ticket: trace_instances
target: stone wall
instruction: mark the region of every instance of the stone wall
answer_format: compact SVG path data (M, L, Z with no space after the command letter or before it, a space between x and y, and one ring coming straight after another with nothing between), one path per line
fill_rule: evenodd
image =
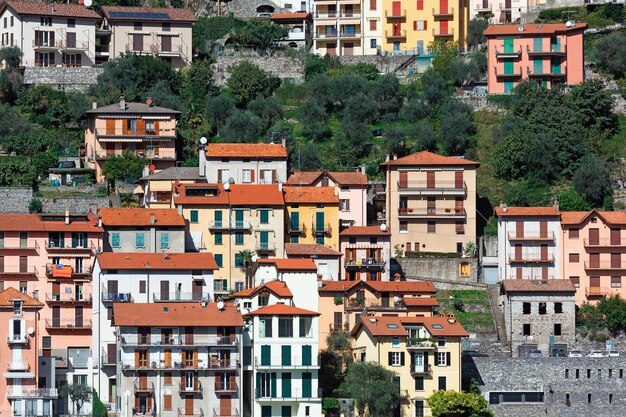
M86 92L92 84L96 84L97 80L97 76L103 72L103 68L99 67L27 67L24 71L24 79L23 83L26 85L46 85L60 90L69 91Z
M28 206L33 196L32 188L25 188L3 187L0 190L0 201L2 202L0 205L0 213L28 213Z
M550 358L534 359L479 357L463 357L462 376L467 381L474 377L478 382L482 393L489 402L491 392L543 392L544 402L534 403L511 403L489 404L496 417L523 417L532 416L565 417L577 416L594 417L610 417L626 415L626 358Z
M338 57L340 62L345 65L351 65L359 63L371 64L376 66L381 73L390 73L395 72L396 69L408 60L413 58L412 56L404 55L370 55L368 56L342 56Z
M217 58L217 63L212 65L214 73L214 80L218 86L224 86L230 75L231 67L245 61L248 61L258 66L267 72L281 79L290 79L296 84L302 84L304 81L304 67L297 59L283 56L253 56L221 56Z
M403 271L407 277L425 279L436 279L441 282L466 283L470 284L478 282L477 274L478 262L476 258L396 258L401 266ZM466 277L461 275L462 266L469 269L469 273Z
M84 196L77 196L65 197L61 196L55 197L38 197L42 203L44 212L53 213L62 213L68 210L72 213L81 214L87 213L90 209L94 213L101 207L109 207L109 201L108 197L99 197L87 194ZM28 213L28 207L31 200L34 196L33 191L29 188L24 188L2 187L0 190L0 213Z

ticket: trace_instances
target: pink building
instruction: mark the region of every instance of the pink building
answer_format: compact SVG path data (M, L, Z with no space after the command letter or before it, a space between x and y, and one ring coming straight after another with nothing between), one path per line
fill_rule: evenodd
M575 23L569 26L565 24L526 24L490 25L483 34L487 37L488 67L488 91L492 94L510 93L521 81L531 80L544 87L549 88L559 85L573 85L582 83L584 79L583 46L583 33L587 26L585 23Z

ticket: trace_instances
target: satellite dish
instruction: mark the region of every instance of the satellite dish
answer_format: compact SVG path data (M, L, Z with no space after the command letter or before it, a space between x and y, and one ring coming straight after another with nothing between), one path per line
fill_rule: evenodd
M223 184L223 187L225 191L228 191L230 188L230 184L231 183L227 182Z
M92 4L92 0L84 0L84 4L86 7L90 7Z
M259 257L255 254L256 255L253 255L251 259L253 262L257 262L258 258Z
M570 28L574 26L574 22L570 20L569 20L565 23L566 27Z
M387 229L387 227L385 223L382 223L380 226L381 231L385 232Z
M35 332L33 327L28 327L27 332L30 336L34 335Z
M218 310L224 310L224 302L222 301L218 301L217 306Z
M205 145L208 141L206 137L201 137L200 139L200 143L203 145ZM88 1L92 1L90 0L85 0Z

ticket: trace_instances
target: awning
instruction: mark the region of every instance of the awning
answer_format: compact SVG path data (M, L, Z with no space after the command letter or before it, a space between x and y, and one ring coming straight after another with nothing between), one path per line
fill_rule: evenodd
M151 192L171 192L172 190L172 185L171 181L150 181L149 183L148 190Z
M144 190L142 186L137 186L133 191L133 195L139 195L144 194Z
M199 251L202 247L202 231L190 231L190 234L193 245L195 250Z
M372 244L364 243L362 244L350 244L345 247L348 249L383 249L381 245L376 244Z
M314 2L316 3L314 4L319 5L334 5L338 2L334 0L319 0Z
M359 19L351 19L347 20L344 20L340 21L340 25L352 25L361 24L361 20Z
M6 379L29 379L34 378L34 374L30 372L5 372L2 376Z
M99 138L98 141L101 142L140 142L143 140L139 137L122 137L124 138L118 137L114 137L116 138Z
M362 2L359 0L340 0L340 4L342 5L347 4L359 4Z

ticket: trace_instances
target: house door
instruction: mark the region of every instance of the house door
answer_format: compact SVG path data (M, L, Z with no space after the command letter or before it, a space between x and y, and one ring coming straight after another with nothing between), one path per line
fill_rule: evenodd
M165 301L169 300L169 281L161 281L160 284L160 299Z
M352 56L353 54L353 48L354 44L352 43L345 43L344 46L344 55L347 56Z
M60 327L60 306L53 306L52 309L52 321L53 327Z
M403 189L408 187L408 172L404 171L403 172L399 172L399 188Z
M336 55L336 43L328 43L327 46L327 55L334 56Z
M440 14L444 14L447 13L448 9L448 1L446 0L440 0L439 4L440 6Z
M401 2L399 1L395 1L393 2L392 3L392 12L393 16L401 16Z
M28 257L26 256L20 256L19 259L19 272L22 273L27 273L28 271Z
M610 234L610 244L613 245L621 245L621 230L619 229L611 229Z
M55 301L60 301L60 283L58 282L54 282L52 285L52 300Z
M194 404L193 400L193 396L188 395L186 396L185 397L185 415L193 415L193 408Z
M436 188L435 187L435 172L431 171L427 172L427 188L432 189Z
M193 280L192 283L192 299L196 301L198 301L202 299L203 286L203 281L201 280Z
M547 238L548 236L548 226L547 221L540 221L540 238Z
M168 36L162 36L161 39L161 50L164 51L168 52L172 50L172 38Z
M133 50L136 51L143 51L143 35L141 34L133 34Z
M597 228L590 228L589 231L589 244L593 246L595 246L599 245L599 229Z
M115 279L115 281L108 281L107 284L107 297L111 300L115 300L116 296L118 293L118 283Z
M518 238L519 239L524 237L524 222L522 221L517 221L516 224L516 238Z
M599 253L593 253L589 254L589 266L592 268L599 268L600 266L600 257Z
M440 33L444 35L445 35L449 34L448 27L448 21L446 20L444 20L440 22Z
M381 303L382 307L389 307L389 297L390 297L388 292L385 292L381 293Z
M232 400L230 395L225 395L220 398L220 415L225 416L230 416L231 414L231 406Z
M76 306L75 309L75 327L78 328L82 328L84 323L83 318L83 306Z
M260 244L260 248L263 250L265 250L269 249L269 241L268 243L269 237L269 232L267 231L263 231L259 233Z
M235 213L235 225L237 228L241 228L243 227L244 219L244 214L243 210L236 210Z

